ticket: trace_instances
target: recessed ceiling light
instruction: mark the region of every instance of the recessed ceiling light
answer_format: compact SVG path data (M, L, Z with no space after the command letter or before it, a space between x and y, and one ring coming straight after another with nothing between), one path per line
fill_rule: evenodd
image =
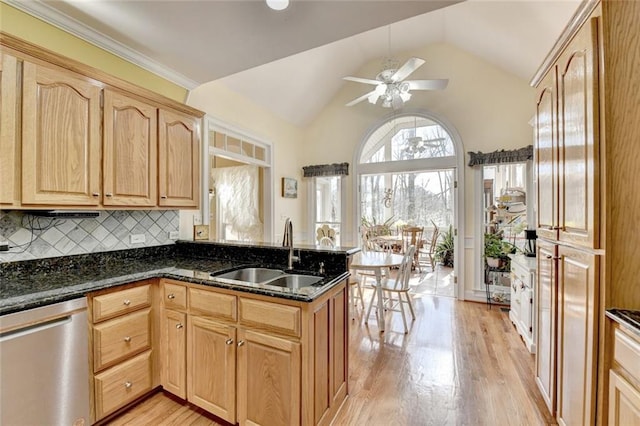
M287 8L289 4L289 0L266 0L267 5L272 9L278 11L283 10Z

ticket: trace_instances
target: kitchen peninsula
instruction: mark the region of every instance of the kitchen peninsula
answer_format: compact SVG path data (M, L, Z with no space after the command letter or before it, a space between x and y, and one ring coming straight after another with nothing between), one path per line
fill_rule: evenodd
M287 288L217 279L211 275L246 267L264 267L285 269L289 251L276 245L256 245L179 242L173 245L0 264L0 313L5 317L12 313L86 296L88 301L90 354L87 361L91 385L91 423L105 419L133 404L149 392L160 388L190 402L231 423L274 424L329 424L347 395L348 361L347 294L348 260L355 250L299 248L300 260L292 272L318 276L315 284L298 288Z

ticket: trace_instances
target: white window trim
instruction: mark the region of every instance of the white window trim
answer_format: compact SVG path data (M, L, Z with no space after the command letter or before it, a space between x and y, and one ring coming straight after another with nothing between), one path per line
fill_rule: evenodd
M274 160L274 149L272 143L245 130L226 123L214 117L208 115L203 118L203 140L202 171L202 216L203 224L209 225L209 179L210 155L220 156L258 166L263 168L264 184L263 194L264 206L264 224L263 237L265 242L274 242L274 175L273 170ZM210 144L209 135L211 131L218 131L261 147L265 149L265 161L220 149Z

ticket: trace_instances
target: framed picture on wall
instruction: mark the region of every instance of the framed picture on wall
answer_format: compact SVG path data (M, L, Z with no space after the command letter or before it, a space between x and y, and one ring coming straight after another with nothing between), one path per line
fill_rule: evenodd
M282 197L287 198L297 198L297 180L293 178L282 177Z

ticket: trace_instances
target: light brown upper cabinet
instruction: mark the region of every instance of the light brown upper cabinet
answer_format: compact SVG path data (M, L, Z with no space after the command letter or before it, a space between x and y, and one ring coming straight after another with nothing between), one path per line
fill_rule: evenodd
M599 248L598 220L599 216L599 146L598 111L597 22L595 19L585 24L538 87L536 130L536 169L538 177L538 236L579 245L590 248Z
M134 98L106 88L104 94L103 187L104 191L103 204L107 206L123 206L152 207L157 204L157 108Z
M17 137L18 115L18 86L17 59L13 56L3 53L0 56L0 173L0 205L17 205L19 179L17 175L19 171L19 154Z
M100 183L101 139L100 134L101 115L100 102L101 87L92 80L67 70L61 70L23 61L22 155L22 204L65 206L99 206L101 196Z
M158 151L159 159L158 175L159 187L159 200L158 205L162 207L193 208L198 208L200 187L199 183L200 175L199 161L200 139L200 130L199 119L184 114L159 109L159 147Z

